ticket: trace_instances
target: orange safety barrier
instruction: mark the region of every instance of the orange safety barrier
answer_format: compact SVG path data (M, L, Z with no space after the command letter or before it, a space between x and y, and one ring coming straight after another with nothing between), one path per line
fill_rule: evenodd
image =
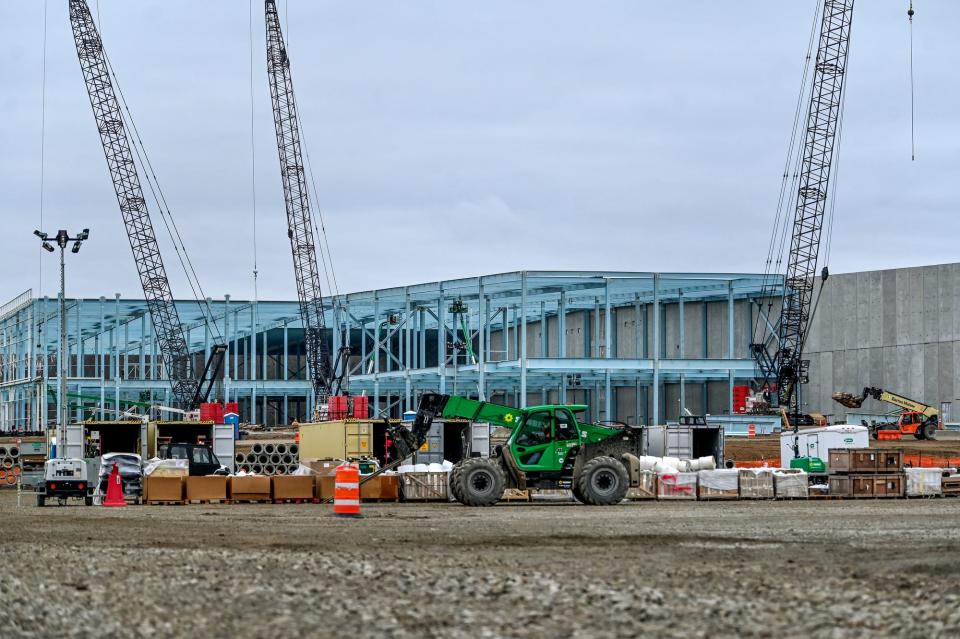
M885 429L877 431L877 439L881 441L902 440L902 435L899 430Z
M0 469L0 482L4 481L7 475L7 471Z
M755 438L756 436L756 428L755 424L752 423L748 425L748 438Z
M334 505L334 514L338 516L355 517L360 517L360 489L359 485L360 477L359 468L348 464L336 467L335 478Z
M903 463L906 466L921 468L933 468L960 467L960 457L956 456L945 456L925 454L905 454Z

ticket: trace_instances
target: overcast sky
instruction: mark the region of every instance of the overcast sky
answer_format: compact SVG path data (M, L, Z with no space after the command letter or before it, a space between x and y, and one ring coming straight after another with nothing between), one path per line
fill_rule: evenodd
M522 269L763 272L815 1L809 0L602 1L368 2L289 0L287 34L297 96L341 292ZM103 40L207 294L251 297L254 241L250 164L254 156L260 299L296 299L265 66L262 1L253 0L253 126L256 152L251 156L249 3L243 0L99 0ZM960 226L960 116L957 111L960 1L935 0L917 2L915 36L917 161L911 162L907 1L858 2L854 23L831 266L837 272L957 261ZM74 51L66 0L50 0L47 11L45 161L42 229L91 229L91 238L78 256L69 255L68 296L142 295ZM28 288L55 295L56 255L42 253L32 231L40 226L44 1L0 2L0 213L4 222L0 247L0 303ZM151 208L175 295L191 296L155 208Z

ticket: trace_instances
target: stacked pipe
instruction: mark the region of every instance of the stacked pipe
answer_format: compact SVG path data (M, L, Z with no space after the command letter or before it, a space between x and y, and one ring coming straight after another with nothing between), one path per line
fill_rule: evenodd
M249 452L238 452L235 456L235 467L239 470L245 470L252 473L267 475L283 475L292 474L299 466L299 448L298 444L276 443L254 443Z
M0 445L0 487L7 486L15 486L21 474L20 453L19 447L15 445Z

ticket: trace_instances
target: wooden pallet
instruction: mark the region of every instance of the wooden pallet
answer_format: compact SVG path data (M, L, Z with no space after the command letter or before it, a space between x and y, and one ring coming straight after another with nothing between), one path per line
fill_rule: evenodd
M287 498L285 499L274 499L273 502L275 504L295 504L312 503L316 504L320 503L319 498Z
M196 505L227 504L231 504L233 501L226 499L214 499L212 500L185 500L184 504L185 503L192 505Z
M184 500L145 500L143 503L146 505L185 505L187 502Z
M507 489L504 493L501 499L503 501L531 501L530 490L511 489Z
M264 499L231 499L230 502L234 504L268 504L273 502L269 497Z

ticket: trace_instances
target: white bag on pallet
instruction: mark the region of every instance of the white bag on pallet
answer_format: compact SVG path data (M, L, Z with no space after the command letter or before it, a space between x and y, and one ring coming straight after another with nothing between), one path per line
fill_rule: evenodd
M937 496L942 495L942 481L943 469L939 468L905 468L904 471L906 475L906 496Z
M775 493L777 498L809 498L809 488L808 475L805 471L793 469L773 470L774 479Z

